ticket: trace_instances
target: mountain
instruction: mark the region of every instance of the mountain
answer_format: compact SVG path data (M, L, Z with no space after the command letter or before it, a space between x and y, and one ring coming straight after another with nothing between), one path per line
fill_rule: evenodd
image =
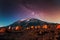
M55 23L51 23L39 20L40 19L31 18L27 18L29 19L17 20L19 21L12 23L14 24L8 25L13 27L17 26L19 26L26 27L34 25L33 26L39 25L42 26L44 24L57 24Z
M60 36L60 30L56 30L56 27L54 26L56 23L49 23L49 22L42 21L38 19L32 18L31 19L23 19L23 20L19 20L13 23L13 24L9 25L9 27L6 28L6 27L0 28L0 36L2 37L0 38L1 40L13 40L14 39L14 40L43 40L43 39L46 40L47 38L48 40L55 40L56 39L56 35L60 38L59 36ZM47 24L47 25L50 25L51 24L52 26L49 27L49 28L45 29L46 28L46 25L45 28L38 28L36 29L37 26L40 25L39 27L41 26L42 27L42 25ZM31 25L33 25L35 28L31 29L32 26ZM22 28L21 27L16 27L16 26L22 26ZM26 26L29 30L26 29ZM56 34L57 32L58 34ZM51 37L52 39L50 39ZM53 39L54 37L55 39ZM50 34L48 35L48 34ZM37 25L37 26L36 25ZM11 26L11 27L10 27ZM30 26L30 27L29 26ZM55 35L56 34L56 35ZM44 36L44 37L43 36ZM49 39L48 38L49 38Z

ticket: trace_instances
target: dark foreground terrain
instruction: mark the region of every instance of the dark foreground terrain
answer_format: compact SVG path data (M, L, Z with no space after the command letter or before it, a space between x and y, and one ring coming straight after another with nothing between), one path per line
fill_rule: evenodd
M59 33L60 30L48 30L44 29L46 30L40 29L29 29L31 30L27 29L25 30L20 31L10 32L0 33L0 40L60 40L60 31Z

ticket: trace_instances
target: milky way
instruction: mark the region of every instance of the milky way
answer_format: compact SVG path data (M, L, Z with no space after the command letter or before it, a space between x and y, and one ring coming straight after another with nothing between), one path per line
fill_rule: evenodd
M0 10L1 8L0 15L0 26L6 26L13 23L14 22L21 19L28 18L37 18L41 20L49 22L60 23L60 0L1 0L1 5Z

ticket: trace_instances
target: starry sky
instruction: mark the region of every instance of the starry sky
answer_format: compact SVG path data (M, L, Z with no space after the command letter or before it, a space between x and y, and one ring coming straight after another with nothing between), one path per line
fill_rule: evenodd
M0 8L0 28L2 26L6 26L11 24L17 21L18 20L24 19L27 18L37 18L41 20L49 22L60 23L60 0L0 0L0 5L1 3Z

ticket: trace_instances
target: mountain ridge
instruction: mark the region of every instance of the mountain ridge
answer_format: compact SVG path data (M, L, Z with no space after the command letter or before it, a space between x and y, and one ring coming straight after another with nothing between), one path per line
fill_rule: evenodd
M18 26L24 26L22 27L32 26L33 24L33 26L46 24L58 24L56 23L51 23L47 22L34 18L29 18L27 19L19 20L15 22L8 26L13 26L11 27Z

